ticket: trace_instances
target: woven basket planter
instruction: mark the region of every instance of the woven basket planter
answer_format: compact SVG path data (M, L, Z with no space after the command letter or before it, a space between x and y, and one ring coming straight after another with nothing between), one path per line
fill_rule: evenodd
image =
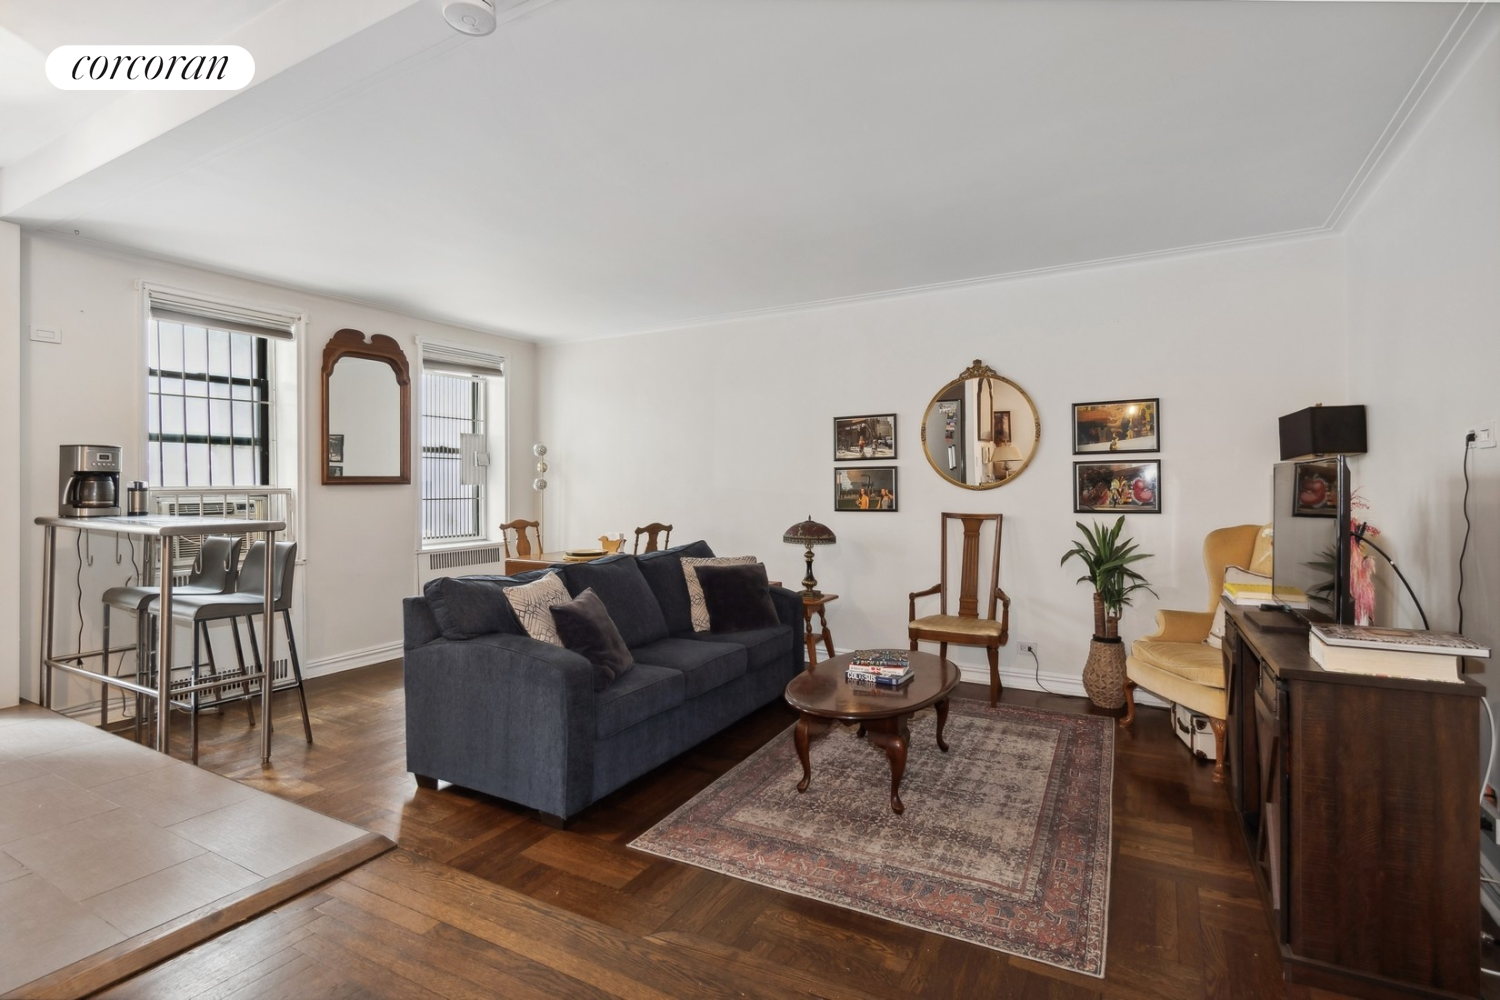
M1126 654L1122 641L1118 638L1102 638L1096 635L1091 641L1089 654L1083 672L1083 683L1090 700L1097 706L1104 709L1119 709L1125 702L1123 685L1125 680Z

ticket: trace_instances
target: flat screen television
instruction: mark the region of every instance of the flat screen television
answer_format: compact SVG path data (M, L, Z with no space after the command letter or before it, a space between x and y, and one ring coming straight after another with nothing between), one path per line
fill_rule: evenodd
M1349 470L1346 457L1341 455L1277 463L1273 471L1273 535L1272 601L1308 621L1354 624L1348 574L1351 539Z

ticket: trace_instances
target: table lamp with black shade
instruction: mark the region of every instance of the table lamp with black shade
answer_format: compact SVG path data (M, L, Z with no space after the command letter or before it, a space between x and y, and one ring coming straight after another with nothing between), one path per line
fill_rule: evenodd
M801 596L814 598L823 596L817 588L817 581L813 574L813 546L836 543L836 537L833 531L825 526L812 520L810 516L805 521L795 524L784 533L783 541L790 544L800 544L805 546L806 575L802 582Z

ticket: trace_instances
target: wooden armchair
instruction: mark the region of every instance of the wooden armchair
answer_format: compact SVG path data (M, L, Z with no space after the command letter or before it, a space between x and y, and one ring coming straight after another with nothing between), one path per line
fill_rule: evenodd
M674 526L658 522L654 522L643 527L635 528L635 542L634 553L638 555L642 551L640 547L641 535L647 535L647 543L644 551L648 553L658 550L657 536L664 533L660 548L669 546L671 532Z
M944 512L942 516L940 582L925 590L909 594L909 627L910 649L917 650L919 641L939 642L939 656L945 659L949 643L984 647L987 652L990 676L990 700L992 706L997 704L1001 687L998 669L998 647L1007 643L1010 599L998 585L1002 514L961 514ZM951 520L962 521L962 555L957 584L957 615L948 614L949 579L948 528ZM991 564L985 616L980 617L979 582L981 531L984 523L993 521L994 525ZM916 599L935 594L939 595L939 614L916 617Z
M514 557L523 559L532 556L531 543L527 537L527 529L531 529L535 538L535 552L539 556L543 551L539 522L530 520L518 519L500 525L505 558L511 558L510 531L516 532L516 539Z

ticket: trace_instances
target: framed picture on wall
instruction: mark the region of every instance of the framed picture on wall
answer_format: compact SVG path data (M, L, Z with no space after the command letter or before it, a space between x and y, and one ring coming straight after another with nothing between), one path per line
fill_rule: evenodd
M327 461L330 463L342 463L344 460L344 434L328 434L328 446Z
M834 511L866 512L883 511L893 512L897 510L897 467L855 467L834 469L835 486Z
M1295 463L1295 475L1294 479L1296 494L1292 499L1292 514L1296 517L1313 517L1332 518L1337 516L1338 505L1337 485L1338 481L1337 460L1320 460Z
M1073 454L1151 452L1160 451L1160 403L1157 397L1073 404Z
M892 414L838 417L834 418L834 461L853 461L879 459L894 459L897 453L896 438L896 415Z
M998 410L993 412L994 443L998 446L1012 444L1011 423L1011 410Z
M1153 459L1133 462L1075 462L1074 467L1075 513L1161 513L1161 461Z

